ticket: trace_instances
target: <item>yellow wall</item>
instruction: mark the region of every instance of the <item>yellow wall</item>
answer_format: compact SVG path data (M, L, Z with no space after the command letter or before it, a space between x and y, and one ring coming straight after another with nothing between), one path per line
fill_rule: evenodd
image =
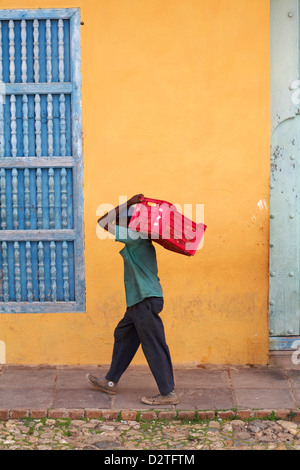
M112 240L99 240L96 235L96 209L102 203L118 204L120 195L129 197L138 192L177 203L204 204L207 229L204 246L194 257L188 258L157 247L159 270L165 297L165 307L162 314L173 363L265 363L268 359L268 223L269 183L269 0L78 0L74 1L26 0L0 0L0 8L53 8L80 7L82 18L82 81L86 297L86 313L42 314L6 314L0 316L0 340L5 343L6 363L22 363L107 364L111 358L114 327L125 311L122 260L118 252L121 247ZM134 363L144 363L143 355L139 351Z

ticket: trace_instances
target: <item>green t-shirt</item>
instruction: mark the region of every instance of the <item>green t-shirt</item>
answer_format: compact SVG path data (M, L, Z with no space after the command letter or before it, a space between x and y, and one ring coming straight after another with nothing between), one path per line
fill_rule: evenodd
M162 289L158 275L156 252L151 240L128 228L117 225L115 231L115 240L126 244L120 253L124 261L124 278L127 308L149 297L163 297Z

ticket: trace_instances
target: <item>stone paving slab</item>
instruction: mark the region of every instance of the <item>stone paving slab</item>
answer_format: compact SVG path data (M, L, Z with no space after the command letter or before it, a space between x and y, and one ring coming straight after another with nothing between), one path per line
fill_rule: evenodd
M14 389L0 390L0 409L27 408L25 409L38 408L45 408L47 409L51 407L52 390L34 389Z
M71 389L69 390L58 390L55 395L52 405L52 408L65 408L69 409L74 408L89 408L110 409L110 398L107 394L100 393L96 390L82 389L83 390L75 389Z
M202 388L207 389L214 388L212 389L221 388L230 388L229 378L227 370L213 370L197 368L196 367L192 369L179 369L175 368L174 372L176 387L180 389L183 388L195 388L200 389Z
M245 408L258 409L262 409L266 408L271 409L287 408L292 409L297 408L296 403L292 395L288 389L273 389L255 388L247 389L235 389L235 393L237 405L237 408L241 409Z
M8 366L3 369L3 370L0 376L0 390L12 390L21 389L25 390L30 389L53 389L54 384L57 373L56 368L47 368L45 369L36 367L20 368L11 368Z
M44 369L40 370L36 368L20 369L11 368L7 367L0 375L0 409L16 407L18 408L23 407L29 408L34 407L51 407L51 401L53 393L53 389L57 372L55 368Z
M230 409L235 408L231 390L226 388L215 388L217 389L209 388L198 388L196 389L180 389L178 392L179 399L180 401L176 408L188 410L193 409L207 410L208 409Z
M246 369L236 370L230 371L230 375L233 388L242 389L246 388L247 389L281 389L281 388L285 389L289 388L286 371L282 370L274 369L266 369Z

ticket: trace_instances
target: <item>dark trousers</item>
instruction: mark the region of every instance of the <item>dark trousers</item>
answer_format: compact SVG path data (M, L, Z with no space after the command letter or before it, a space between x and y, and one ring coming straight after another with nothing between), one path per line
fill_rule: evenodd
M150 297L128 308L123 318L118 324L114 333L114 345L111 365L109 371L106 375L106 379L114 382L118 382L121 376L131 362L141 343L142 349L161 394L165 395L174 389L173 369L169 349L166 343L163 323L159 315L163 307L163 298L159 297Z

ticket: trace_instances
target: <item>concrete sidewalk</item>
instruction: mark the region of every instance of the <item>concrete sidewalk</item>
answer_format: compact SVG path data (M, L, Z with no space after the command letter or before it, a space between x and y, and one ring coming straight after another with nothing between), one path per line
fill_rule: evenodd
M300 421L300 365L292 364L292 352L271 354L269 366L205 365L174 366L176 390L180 400L179 405L159 407L155 410L151 406L143 404L139 399L144 395L154 395L158 393L153 377L147 366L130 366L120 379L117 396L110 396L93 389L85 379L87 371L99 377L105 374L108 366L50 366L40 365L34 366L0 365L0 420L11 419L27 416L36 417L69 417L74 419L84 417L102 417L113 419L121 415L122 419L136 419L138 411L140 418L151 419L157 417L192 417L197 413L198 417L229 417L236 414L242 417L256 416L261 417L267 416L273 411L280 417Z

